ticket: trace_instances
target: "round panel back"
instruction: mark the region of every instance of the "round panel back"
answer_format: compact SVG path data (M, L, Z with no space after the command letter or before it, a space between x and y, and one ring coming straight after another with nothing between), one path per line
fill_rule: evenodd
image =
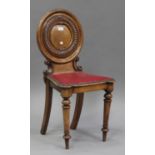
M59 63L64 63L68 62L72 60L79 54L83 41L83 34L81 26L79 22L75 16L71 13L65 10L57 10L49 12L41 19L38 29L37 34L37 39L38 45L43 55L48 59L54 62Z

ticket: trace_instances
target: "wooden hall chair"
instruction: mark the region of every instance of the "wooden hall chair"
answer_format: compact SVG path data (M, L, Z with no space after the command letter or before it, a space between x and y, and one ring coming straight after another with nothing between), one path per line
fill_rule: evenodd
M53 88L60 92L62 99L63 118L64 124L64 132L65 148L69 150L69 141L71 137L70 134L70 129L76 129L77 127L81 112L83 103L84 93L85 92L101 90L105 90L104 101L104 105L103 126L102 130L103 136L103 141L107 141L106 140L108 129L108 124L112 94L111 93L113 90L114 81L112 78L103 76L93 75L82 71L82 67L77 65L77 61L79 60L78 55L80 51L83 41L83 34L81 26L78 20L73 14L68 11L59 9L61 10L56 10L48 12L40 21L37 32L37 42L40 50L46 59L45 63L48 67L44 74L44 79L46 86L46 94L44 114L42 123L41 134L46 134L48 124L51 110L52 102L52 92ZM70 102L69 98L71 97L73 93L77 93L76 104L74 114L72 122L70 127Z

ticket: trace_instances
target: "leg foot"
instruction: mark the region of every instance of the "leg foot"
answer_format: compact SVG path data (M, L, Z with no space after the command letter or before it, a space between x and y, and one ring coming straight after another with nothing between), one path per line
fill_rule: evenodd
M65 148L68 149L69 149L69 139L65 139Z
M66 135L65 137L64 135L65 145L65 149L69 149L69 141L71 138L71 136L70 135Z
M103 131L102 136L102 140L105 141L106 141L107 137L108 130L106 129L102 129L102 133Z

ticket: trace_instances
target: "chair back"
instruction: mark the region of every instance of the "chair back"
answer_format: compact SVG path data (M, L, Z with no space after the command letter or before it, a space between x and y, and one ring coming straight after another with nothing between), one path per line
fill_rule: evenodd
M61 10L56 10L48 12L40 21L37 32L37 41L39 48L41 52L47 60L50 65L51 63L51 69L55 72L61 72L74 71L79 69L76 65L77 57L79 53L83 43L83 32L80 24L76 17L71 13L69 11L60 9Z

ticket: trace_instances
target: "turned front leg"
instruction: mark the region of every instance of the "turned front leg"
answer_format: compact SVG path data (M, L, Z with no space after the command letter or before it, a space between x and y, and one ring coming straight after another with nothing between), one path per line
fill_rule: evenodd
M110 109L112 98L112 94L111 93L113 90L113 86L114 85L110 84L105 91L106 92L104 96L104 113L103 118L104 116L103 121L103 126L102 130L103 136L103 141L106 141L107 135L109 128L108 130L109 117L110 113Z
M65 145L66 149L69 149L69 141L71 137L70 134L70 130L69 132L70 128L70 102L69 97L63 97L62 105L63 109L63 114L64 128L64 137L63 137L65 141Z

